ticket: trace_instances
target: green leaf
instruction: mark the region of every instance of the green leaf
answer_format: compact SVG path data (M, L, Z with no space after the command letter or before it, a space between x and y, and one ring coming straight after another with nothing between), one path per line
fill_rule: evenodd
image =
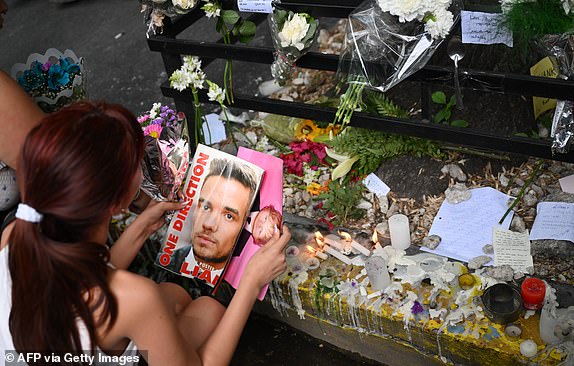
M281 30L286 19L288 15L288 12L284 10L276 10L275 13L275 19L279 30Z
M444 92L440 91L437 91L433 93L431 97L433 102L439 104L446 104L446 96Z
M220 33L223 29L225 23L221 17L219 17L216 23L216 31Z
M436 123L440 123L447 120L450 116L450 111L449 111L445 109L440 109L442 110L438 111L436 115L434 116L433 121Z
M243 21L240 26L239 29L240 41L243 43L247 43L252 40L255 35L256 31L256 25L254 22L250 21Z
M450 109L454 106L456 105L456 99L454 94L450 99L446 106L446 108Z
M318 25L317 22L311 22L309 25L309 27L305 37L302 39L302 43L306 45L307 47L308 43L308 42L312 41L314 37L317 30Z
M222 11L221 12L221 17L226 24L230 25L234 25L238 22L241 17L240 17L239 13L233 10L224 10Z
M515 133L514 135L516 136L523 137L527 137L529 136L525 133L521 132L519 133Z
M469 123L467 121L463 120L455 120L451 122L450 125L456 127L461 127L465 128L469 126Z

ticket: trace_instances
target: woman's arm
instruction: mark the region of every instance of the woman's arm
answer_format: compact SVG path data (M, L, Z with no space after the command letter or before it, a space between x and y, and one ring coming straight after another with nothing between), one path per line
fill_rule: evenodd
M147 207L126 229L110 249L110 261L117 269L127 269L141 248L143 244L151 235L165 224L164 215L165 211L178 210L185 207L186 202L163 202L151 201Z
M0 134L0 160L3 161L12 168L16 168L18 154L28 132L43 118L44 114L41 110L17 83L9 75L0 70L0 124L2 131Z
M280 274L284 272L286 267L284 250L291 237L289 230L285 225L282 235L277 231L269 242L252 257L242 277L237 290L231 302L221 320L215 329L199 349L200 357L204 365L229 365L244 327L261 288L270 282Z

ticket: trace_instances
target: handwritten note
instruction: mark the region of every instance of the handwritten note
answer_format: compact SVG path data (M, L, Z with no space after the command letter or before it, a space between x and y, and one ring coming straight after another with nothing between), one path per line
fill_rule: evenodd
M532 76L548 77L551 78L555 78L559 75L557 71L549 57L545 57L529 69ZM549 98L543 97L533 97L533 101L534 115L536 120L543 112L556 108L556 99Z
M513 41L512 32L502 24L503 15L498 13L490 13L466 11L462 10L461 13L462 43L483 44L495 44L500 43L505 44L510 47L513 47Z
M444 201L433 221L429 235L439 235L442 240L438 247L434 250L421 246L422 250L440 255L467 262L471 259L484 254L481 248L486 244L492 244L492 231L494 227L499 227L498 222L508 207L507 203L511 197L490 187L471 189L472 197L468 200L454 205ZM511 212L500 227L504 229L508 229L513 216Z
M520 233L502 229L494 228L493 233L494 263L496 266L505 265L509 265L516 271L520 271L524 273L531 273L533 268L533 260L530 249L529 233Z
M272 5L272 0L237 0L239 11L244 12L268 13L272 13L273 10Z
M559 240L566 240L574 242L574 203L558 202L540 202L537 206L537 214L530 235L530 240L550 239Z
M363 181L363 182L368 190L378 196L378 197L385 196L389 193L390 189L375 173L370 173Z

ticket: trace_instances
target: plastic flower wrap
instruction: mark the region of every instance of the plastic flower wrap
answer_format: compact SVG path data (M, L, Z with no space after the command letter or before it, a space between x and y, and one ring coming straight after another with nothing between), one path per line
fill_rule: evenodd
M79 58L69 49L63 53L51 47L43 54L32 53L28 58L26 64L19 63L14 65L11 70L12 77L16 79L21 87L32 97L44 112L48 113L56 111L72 102L86 98L85 72L83 58Z
M570 79L574 78L574 32L563 34L544 36L541 40L541 44L549 54L557 70L559 70L559 77L565 79ZM551 135L553 139L551 147L552 153L567 153L574 134L574 101L570 100L561 100L557 102L552 124Z
M422 68L428 62L435 51L450 31L460 13L460 0L366 0L349 15L343 50L340 56L338 72L338 78L350 85L342 100L335 121L344 124L349 122L352 112L358 107L364 86L384 92Z
M195 8L199 4L200 0L140 0L141 6L141 11L144 15L144 19L149 25L148 32L153 33L153 34L162 32L165 17L173 17L186 14Z
M189 163L189 138L184 113L177 113L172 109L159 103L155 103L150 111L138 117L138 121L143 129L146 141L143 169L144 178L141 185L141 189L152 198L159 201L170 201L177 200L179 196L179 191L182 186Z
M289 77L292 69L295 65L295 62L309 50L316 38L319 30L319 22L308 14L304 13L295 13L291 11L276 9L269 16L269 20L273 42L276 50L275 56L275 60L271 66L271 70L272 76L276 79L279 84L284 84Z

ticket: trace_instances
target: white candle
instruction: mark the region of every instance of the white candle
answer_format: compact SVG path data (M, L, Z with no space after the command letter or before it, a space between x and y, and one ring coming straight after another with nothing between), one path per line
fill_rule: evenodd
M351 262L349 258L337 250L336 250L325 244L323 247L323 250L327 253L338 259L344 263L347 264L351 264Z
M334 248L340 251L341 251L345 248L344 247L339 241L326 237L324 238L324 243L329 245Z
M314 249L314 248L309 245L307 245L307 248L311 255L316 256L321 259L325 260L329 257L326 254L319 250Z
M362 254L366 256L370 256L371 252L366 248L357 242L353 240L351 244L352 244L352 248L356 249L357 250Z
M391 240L391 244L395 249L400 250L404 250L408 248L411 244L410 237L410 231L408 217L402 214L396 214L391 216L388 221Z

